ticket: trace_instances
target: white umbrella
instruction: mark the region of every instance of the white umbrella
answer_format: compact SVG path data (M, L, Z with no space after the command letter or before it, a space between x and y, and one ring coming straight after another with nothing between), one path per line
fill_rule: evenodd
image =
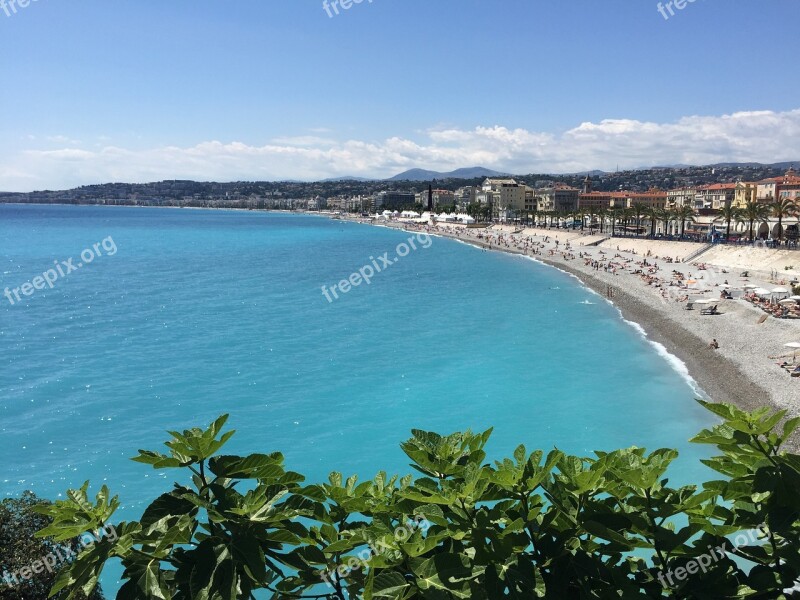
M693 303L696 304L709 304L715 302L715 300L707 299L708 298L704 298L702 299L694 300Z
M773 289L772 288L771 293L778 294L786 294L790 293L790 289L783 287L777 287Z
M719 287L725 289L729 289L731 286L728 284L720 284Z
M792 342L784 345L784 347L795 349L793 361L796 360L797 356L797 350L800 349L800 342Z
M784 305L792 305L796 304L796 301L788 298L779 301L779 304Z
M745 290L750 289L756 289L757 287L757 286L752 284L748 284L744 286L744 288Z
M798 301L800 301L800 295L792 295L794 296L790 296L790 299Z
M755 288L753 291L755 294L760 296L763 295L767 295L771 293L770 291L763 288Z

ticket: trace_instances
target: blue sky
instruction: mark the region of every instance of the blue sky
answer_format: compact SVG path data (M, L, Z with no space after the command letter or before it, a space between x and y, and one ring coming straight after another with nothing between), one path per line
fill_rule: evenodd
M795 26L800 10L797 0L695 0L666 20L651 0L371 0L364 0L330 19L320 0L80 0L33 0L28 7L0 11L0 191L24 191L110 181L146 181L166 178L237 179L313 178L340 175L388 176L410 167L448 169L479 164L513 172L539 172L741 160L780 161L800 158L800 85L797 78L800 37Z

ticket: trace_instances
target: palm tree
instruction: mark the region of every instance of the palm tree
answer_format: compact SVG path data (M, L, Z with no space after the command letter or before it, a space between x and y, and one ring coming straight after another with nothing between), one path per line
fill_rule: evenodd
M669 210L665 208L656 209L656 218L664 223L664 234L666 235L668 230L670 221L674 219L673 213Z
M735 219L738 223L739 213L739 209L727 203L723 208L719 210L719 215L713 220L715 221L719 219L726 223L726 242L729 242L730 236L731 221Z
M614 237L616 232L616 224L620 217L621 213L621 209L617 207L613 207L615 208L610 208L608 213L610 217L611 223L611 236Z
M773 217L778 219L779 244L783 239L783 231L782 222L783 218L796 215L799 206L793 201L787 197L782 198L776 198L772 203L768 205Z
M585 223L586 218L587 214L585 210L581 208L578 208L576 212L576 216L580 219L580 223L581 231L584 231Z
M581 209L584 211L584 215L589 217L589 223L590 229L594 227L595 218L598 214L597 208L594 206L590 206L586 209Z
M573 210L569 210L565 211L565 214L567 218L571 223L571 224L570 228L574 230L576 227L577 213L577 209Z
M695 222L695 211L691 206L684 204L674 209L674 218L681 223L680 237L683 238L685 233L685 224L688 222Z
M754 231L753 227L755 222L763 223L769 221L770 205L753 200L746 202L745 206L741 209L737 222L747 223L749 232L749 241L752 243L754 239Z
M641 217L647 213L648 207L644 204L638 202L633 204L630 210L632 215L635 216L636 222L636 237L639 237L640 233L641 221Z
M600 234L604 233L604 229L606 221L609 215L609 210L604 207L600 207L597 211L598 216L600 224Z
M645 214L650 220L651 228L650 237L654 238L656 233L656 227L658 222L661 218L661 209L656 207L648 208ZM666 234L666 227L665 232Z
M631 220L635 215L634 209L628 208L624 208L622 211L621 216L624 225L623 236L627 236L627 232L629 224Z

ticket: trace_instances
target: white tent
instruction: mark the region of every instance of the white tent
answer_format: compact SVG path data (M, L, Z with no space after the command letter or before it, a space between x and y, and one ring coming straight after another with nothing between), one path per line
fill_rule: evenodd
M475 219L468 215L463 213L461 213L457 215L457 220L461 222L466 224L470 224L475 223Z

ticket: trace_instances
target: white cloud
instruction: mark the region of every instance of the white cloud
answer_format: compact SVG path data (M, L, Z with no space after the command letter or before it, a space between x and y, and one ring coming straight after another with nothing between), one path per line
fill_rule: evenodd
M508 128L496 125L466 130L450 126L428 130L414 140L396 136L379 142L356 140L339 141L327 135L305 135L275 139L262 146L251 146L238 142L205 141L186 148L173 146L136 150L107 145L86 147L70 139L55 150L27 149L10 156L0 167L0 190L23 191L64 188L84 184L114 181L141 182L165 179L234 180L319 179L341 175L385 177L415 166L443 171L477 165L515 173L555 173L599 169L629 168L680 163L693 164L748 161L773 162L800 158L800 109L785 112L755 111L719 116L690 116L671 123L644 122L627 119L608 119L595 123L587 122L557 134ZM329 134L321 128L314 133Z

